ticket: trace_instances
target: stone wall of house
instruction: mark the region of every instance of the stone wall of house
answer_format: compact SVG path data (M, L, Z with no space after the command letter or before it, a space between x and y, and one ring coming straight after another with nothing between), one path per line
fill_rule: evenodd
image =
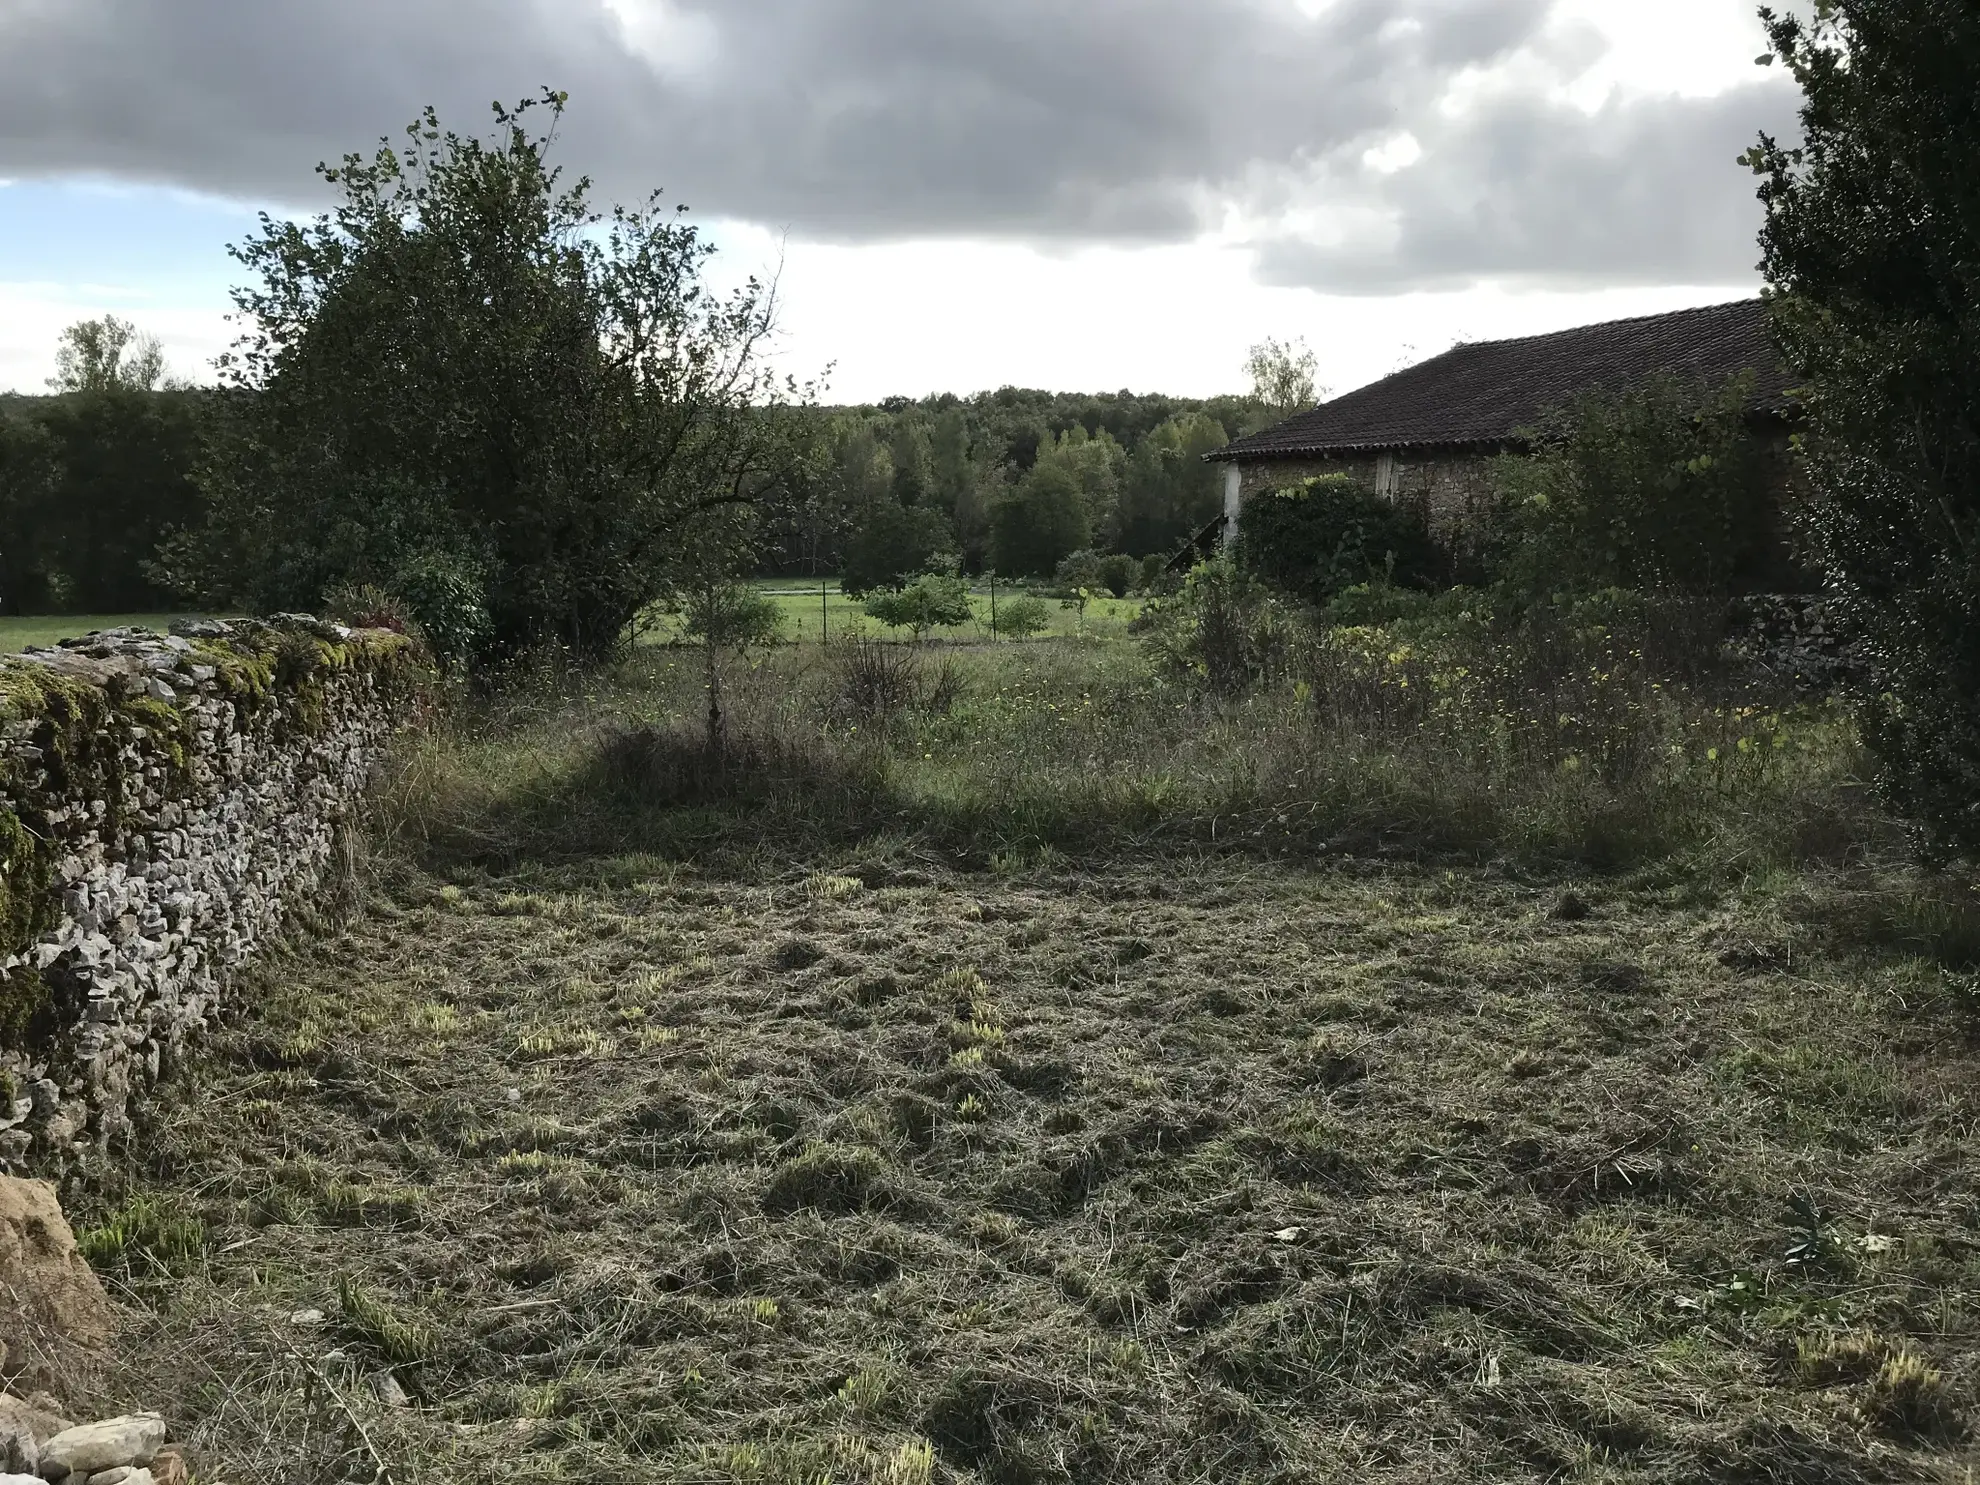
M184 623L169 637L140 630L112 630L0 660L0 1167L61 1170L128 1134L133 1099L155 1080L184 1039L216 1015L233 972L322 881L347 821L393 733L417 716L430 678L407 639L386 631L349 629L298 615L266 621Z
M1469 536L1477 531L1492 499L1491 454L1453 453L1448 455L1394 460L1389 476L1395 499L1420 508L1434 537L1444 546L1459 550L1468 545ZM1321 475L1344 473L1370 488L1381 488L1379 460L1373 456L1352 458L1288 459L1256 459L1239 461L1241 500Z

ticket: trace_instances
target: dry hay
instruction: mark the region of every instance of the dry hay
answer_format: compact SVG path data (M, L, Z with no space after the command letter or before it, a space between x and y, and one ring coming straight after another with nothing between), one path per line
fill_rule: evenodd
M1922 960L1841 961L1808 946L1815 931L1762 890L1741 899L1655 883L1537 883L1403 868L1310 870L1161 858L1099 874L972 875L857 859L727 877L634 858L524 877L398 875L344 934L264 968L260 1004L178 1077L130 1194L204 1224L204 1246L153 1265L140 1239L126 1256L155 1365L126 1385L171 1405L230 1478L372 1478L382 1457L397 1480L931 1481L1541 1480L1829 1482L1969 1479L1980 1183L1963 1015ZM390 1366L414 1405L377 1406L362 1379Z

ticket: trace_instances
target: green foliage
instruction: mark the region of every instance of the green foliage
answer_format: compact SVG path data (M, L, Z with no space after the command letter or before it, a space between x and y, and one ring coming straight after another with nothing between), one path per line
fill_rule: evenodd
M1405 587L1427 585L1440 575L1441 563L1419 510L1384 498L1344 474L1330 474L1262 495L1247 503L1240 529L1239 559L1246 568L1285 591L1315 604L1324 604L1349 587L1374 581Z
M967 584L958 577L940 574L923 574L900 591L879 593L867 599L863 609L868 615L894 627L911 629L918 641L931 627L953 628L969 622L973 616Z
M1089 544L1091 527L1086 500L1075 474L1059 461L1038 466L994 506L991 516L991 551L997 571L1018 576L1050 575L1067 555Z
M52 390L65 393L97 393L123 391L149 392L156 389L164 374L163 348L157 337L140 331L134 324L108 315L99 319L77 322L63 331L57 354L57 375L48 382Z
M399 1365L415 1365L431 1358L438 1343L432 1328L419 1319L407 1317L388 1302L347 1277L338 1278L339 1303L344 1329L353 1342L373 1348L386 1362Z
M198 520L204 504L194 482L208 395L176 390L157 392L90 373L86 390L21 402L13 412L0 412L0 613L152 611L167 606L167 593L150 568L160 541L170 529Z
M1973 81L1980 72L1980 11L1946 0L1835 0L1808 22L1763 11L1774 50L1805 92L1798 145L1765 139L1749 154L1767 214L1761 241L1777 331L1790 364L1804 380L1813 496L1806 527L1829 584L1844 597L1844 619L1878 674L1865 726L1887 798L1922 826L1934 852L1980 853L1980 356L1980 303L1974 296L1973 264L1980 259L1980 214L1974 210L1974 160L1980 145Z
M251 334L222 364L232 387L208 463L209 522L171 544L164 566L186 590L264 610L310 606L337 580L368 582L407 598L437 646L464 644L480 662L551 644L584 659L611 653L633 617L670 591L684 569L717 551L733 563L747 553L754 511L781 486L795 459L786 412L800 390L773 376L761 358L771 327L771 296L752 280L724 298L702 278L711 247L656 199L602 216L590 206L587 182L565 183L548 161L561 94L497 110L495 138L486 142L443 131L430 109L401 144L322 168L338 205L310 224L264 218L260 234L234 250L258 283L235 294Z
M1016 638L1023 638L1045 631L1051 624L1051 610L1044 600L1028 594L1018 593L1000 601L996 607L995 618L995 632L999 635Z
M771 643L780 637L783 629L783 611L774 600L748 584L726 583L714 585L691 596L683 611L685 635L729 648Z
M1269 338L1249 348L1244 370L1251 384L1252 397L1266 412L1272 421L1279 421L1314 405L1322 393L1314 381L1318 358L1302 339L1284 342Z
M94 1268L127 1276L180 1273L204 1255L207 1231L199 1218L150 1196L138 1196L100 1224L77 1232L77 1249Z
M1256 577L1226 557L1197 564L1175 596L1149 600L1137 625L1144 647L1164 671L1200 683L1215 695L1230 696L1283 673L1294 644L1296 629L1276 598Z
M918 573L927 571L941 554L949 550L953 539L948 523L937 511L923 507L905 507L885 496L868 513L848 545L841 575L841 589L853 598L882 589L901 589Z
M1610 587L1719 592L1763 574L1772 555L1780 465L1747 426L1751 376L1706 389L1666 373L1619 392L1589 393L1571 401L1543 427L1532 431L1533 452L1503 456L1495 468L1502 506L1498 566L1503 579L1527 593Z

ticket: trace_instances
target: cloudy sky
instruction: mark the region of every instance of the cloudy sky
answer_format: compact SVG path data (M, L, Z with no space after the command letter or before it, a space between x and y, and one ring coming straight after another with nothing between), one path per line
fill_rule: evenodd
M1733 161L1760 130L1791 132L1795 98L1778 71L1754 66L1763 39L1746 0L688 0L0 0L0 388L40 389L62 324L111 310L161 334L175 372L203 379L228 330L229 243L249 233L257 210L298 214L322 205L312 167L394 131L430 101L456 129L481 129L491 98L518 99L550 84L572 95L559 158L622 200L661 186L708 227L728 274L782 265L785 360L800 372L831 365L835 400L1021 385L1207 393L1237 389L1245 347L1266 335L1306 338L1337 392L1454 343L1736 297L1755 288L1753 179Z

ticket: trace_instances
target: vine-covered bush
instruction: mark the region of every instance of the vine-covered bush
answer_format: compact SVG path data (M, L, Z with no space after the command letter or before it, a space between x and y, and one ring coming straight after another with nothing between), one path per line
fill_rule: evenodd
M1388 500L1344 473L1319 476L1257 497L1248 503L1241 524L1240 559L1245 568L1284 591L1315 604L1324 604L1347 588L1377 580L1399 587L1429 586L1443 576L1443 567L1421 511L1416 506Z

